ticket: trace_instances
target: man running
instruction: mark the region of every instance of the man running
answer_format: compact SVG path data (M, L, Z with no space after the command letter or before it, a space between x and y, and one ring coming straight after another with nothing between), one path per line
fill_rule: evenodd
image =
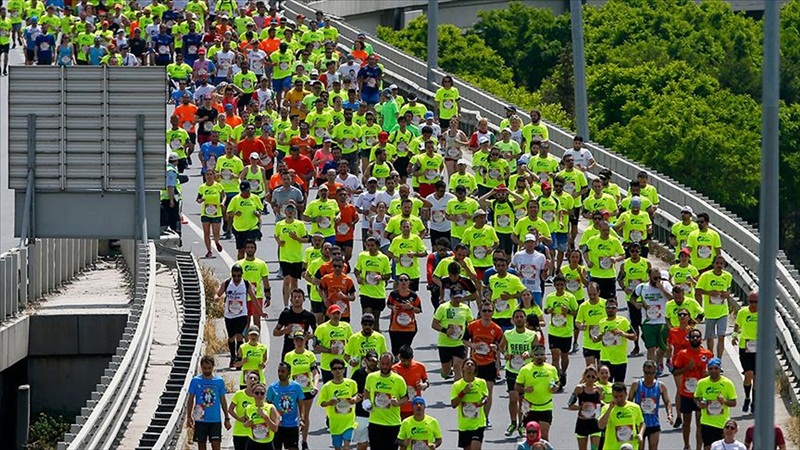
M628 401L632 401L640 406L643 415L645 426L643 433L643 438L647 441L649 449L654 450L658 449L661 428L659 416L659 412L662 400L667 414L668 423L673 423L672 405L670 403L667 387L656 378L657 374L657 367L655 362L651 360L647 360L643 365L643 378L633 381L629 390Z

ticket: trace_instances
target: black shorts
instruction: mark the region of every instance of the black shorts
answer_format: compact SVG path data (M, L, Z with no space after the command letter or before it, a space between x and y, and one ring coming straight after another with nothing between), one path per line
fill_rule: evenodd
M466 448L470 446L473 441L483 442L484 436L485 427L481 427L480 429L474 430L463 431L459 430L458 435L458 444L457 444L459 448Z
M516 373L506 370L505 375L505 377L507 385L507 392L510 392L515 391L515 386L518 375L518 373Z
M523 423L525 424L531 421L535 421L540 423L545 422L549 424L553 424L553 410L544 410L542 411L530 411L524 416L522 424Z
M222 217L213 217L201 216L201 223L221 223L222 221Z
M656 426L646 426L644 430L644 437L646 438L651 435L656 433L660 433L661 429L660 425Z
M313 400L313 399L315 395L310 392L312 391L307 391L309 392L304 392L304 400L308 401L309 400ZM326 371L321 371L324 372Z
M478 365L476 371L476 376L484 380L488 383L495 383L498 372L497 367L493 362L492 364L482 365Z
M25 51L25 56L27 60L32 61L35 59L35 51L26 48Z
M397 157L393 164L396 170L401 177L408 177L408 166L410 157Z
M0 54L9 53L10 49L10 44L6 43L8 44L4 44L0 45Z
M348 247L352 249L354 246L354 241L355 240L351 239L350 240L344 241L338 241L337 240L336 245L343 249Z
M188 159L186 158L180 158L177 165L177 169L179 173L183 173L186 169L188 166Z
M704 446L709 446L713 443L719 440L723 439L723 429L703 424L701 424L701 436Z
M445 363L452 362L454 358L465 359L466 357L466 351L465 346L461 345L456 347L445 347L439 346L438 349L439 359L441 363Z
M299 427L282 427L280 425L275 433L273 442L275 447L280 448L298 448L299 438Z
M563 352L569 353L571 351L572 341L572 337L561 337L555 336L548 334L548 341L549 349L557 349Z
M603 430L600 430L597 419L577 419L575 427L575 434L579 437L587 438L586 437L600 433Z
M379 313L385 309L386 305L386 299L383 298L379 299L369 297L361 295L360 298L360 303L362 311L367 308L370 308L377 319Z
M361 149L359 152L360 157L368 159L371 155L371 153L372 149L368 149L370 148L366 149Z
M317 314L325 314L325 310L324 303L321 301L313 301L312 299L311 304L311 312Z
M221 441L222 431L222 422L200 422L196 421L194 424L193 441L196 442L200 442Z
M571 215L570 215L568 219L570 224L573 225L577 226L579 222L581 208L574 208Z
M700 412L700 409L696 403L693 398L685 397L680 395L679 412L683 414L688 414L692 412Z
M593 357L599 361L600 355L600 350L595 350L583 348L582 352L584 358Z
M751 353L746 351L746 349L740 348L739 351L739 357L743 372L752 371L755 375L756 363L756 353Z
M284 277L288 276L296 279L300 279L302 275L303 269L303 262L286 262L280 261L279 266Z
M368 433L369 445L371 449L397 448L397 439L400 429L400 425L392 426L369 423L368 428Z
M245 335L245 330L248 325L248 317L247 315L235 318L225 318L225 324L226 330L228 337L232 337L237 334L241 335Z
M256 241L261 239L262 235L260 229L249 230L245 231L238 231L234 229L233 232L235 239L236 249L238 250L243 249L246 241L251 239Z

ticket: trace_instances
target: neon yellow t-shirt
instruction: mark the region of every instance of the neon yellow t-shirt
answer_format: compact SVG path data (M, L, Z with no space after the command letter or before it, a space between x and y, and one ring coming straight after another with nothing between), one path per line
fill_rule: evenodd
M314 388L313 383L313 369L317 364L316 356L311 350L304 349L303 353L297 353L294 349L284 355L283 361L291 366L290 377L301 386L303 392L309 392Z
M329 198L325 201L318 199L311 201L305 209L304 214L312 219L310 234L320 233L325 237L335 236L335 226L334 222L335 217L340 211L337 202ZM324 218L318 222L316 219L320 217Z
M457 347L463 345L462 339L468 323L475 319L468 305L462 303L457 306L453 306L449 301L439 305L434 313L434 319L438 320L442 328L442 332L438 332L438 347ZM445 334L451 325L453 326L452 334Z
M619 449L622 444L630 444L634 450L639 450L639 445L638 434L640 427L644 425L643 415L639 405L628 400L624 406L620 407L613 404L608 404L604 405L600 413L600 417L604 416L608 408L614 408L611 413L605 429L605 442L602 450Z
M602 346L600 342L596 343L591 338L598 336L600 331L599 322L607 317L605 310L606 300L600 298L596 304L593 304L589 301L585 301L579 306L576 321L583 324L587 327L582 331L583 335L583 347L592 350L600 350Z
M281 249L279 258L280 262L295 263L303 262L303 244L288 235L293 231L301 238L307 235L305 223L295 219L290 223L285 220L279 221L275 226L274 236L285 242Z
M401 376L394 372L390 372L388 376L383 376L379 371L368 374L366 379L364 390L369 393L369 399L373 406L370 412L369 423L378 425L391 426L397 426L401 424L400 410L400 406L392 406L390 403L392 399L401 399L408 396L407 384Z
M485 380L476 377L471 383L471 387L467 394L461 398L461 404L457 407L458 415L458 427L459 431L468 431L480 429L486 426L486 416L484 406L480 406L480 402L489 395L488 387ZM467 383L463 378L453 383L450 396L451 401L459 396L459 395L465 388Z
M326 321L317 327L314 334L319 344L323 346L332 349L330 353L325 352L321 353L320 360L320 366L323 370L330 371L330 364L333 359L342 358L344 351L347 342L353 334L352 330L349 324L340 320L339 325L333 325L330 321Z
M245 199L240 193L230 200L227 207L227 212L233 214L233 229L236 231L248 231L258 229L260 220L255 211L263 211L264 207L260 199L255 195L250 195ZM237 211L242 213L236 216Z
M734 400L737 398L735 386L731 380L721 375L717 382L712 381L710 377L706 377L699 380L693 397L708 401L706 407L701 410L701 424L713 427L720 429L724 429L725 424L730 417L730 407L719 402L717 399L721 394L727 400Z
M532 362L525 365L520 371L515 382L525 387L533 387L533 392L524 392L523 412L527 409L533 411L553 411L553 394L551 390L551 385L559 383L559 377L557 369L550 364L544 363L539 367Z
M544 304L544 310L552 309L548 326L548 334L552 336L561 337L571 337L573 333L575 315L578 310L578 303L573 295L565 291L561 296L556 292L552 292L545 297ZM562 310L566 307L566 311Z
M326 414L329 420L329 431L331 435L340 435L344 433L348 430L356 428L357 424L355 418L355 406L349 403L348 399L355 397L358 393L358 387L356 382L348 378L344 378L340 384L332 380L323 385L319 395L318 404L332 400L337 399L337 402L333 405L326 407Z
M732 275L728 272L723 270L721 274L717 275L712 271L705 272L699 278L696 288L706 291L728 291L732 283ZM717 319L729 315L729 309L727 301L723 298L719 296L702 295L702 305L707 319Z
M385 283L383 276L391 273L391 263L388 257L382 253L373 256L367 251L363 251L358 256L355 268L360 274L364 283L359 286L360 293L364 296L377 299L386 298L385 287Z

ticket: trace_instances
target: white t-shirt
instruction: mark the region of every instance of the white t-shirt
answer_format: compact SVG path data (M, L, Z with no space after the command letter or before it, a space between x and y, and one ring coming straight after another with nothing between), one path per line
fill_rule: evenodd
M259 111L262 111L266 109L266 104L268 100L274 98L274 92L269 88L265 89L267 90L257 89L256 92L259 103Z
M652 286L648 282L640 284L635 287L634 292L641 300L643 304L642 311L644 324L650 324L654 325L666 323L665 312L665 308L667 300L662 292L657 288ZM672 292L672 287L670 283L666 281L662 281L662 285L667 292Z
M225 291L225 302L224 317L230 319L241 317L247 315L247 288L249 284L246 280L241 280L239 284L235 284L233 280L230 280Z
M450 230L452 226L452 222L446 218L445 212L447 204L450 199L456 198L454 194L447 192L437 201L435 194L429 194L425 199L432 204L431 208L431 219L428 223L429 228L434 231L441 232L446 232Z
M744 444L736 440L732 443L728 444L723 441L725 440L720 440L715 442L711 444L710 450L747 450Z
M226 51L220 51L215 55L217 62L217 77L227 77L230 75L232 75L231 70L234 65L235 53L232 51L224 52Z
M374 205L376 205L381 202L385 203L388 209L390 205L392 200L399 197L399 191L395 190L393 194L390 194L384 190L378 192L375 200Z
M372 223L372 232L371 236L377 237L380 241L379 246L383 247L390 244L389 239L385 237L385 233L386 227L390 218L389 214L385 214L382 221L377 219L377 216L375 216L371 219Z
M342 78L346 76L348 77L355 83L357 80L358 71L360 70L360 66L354 62L352 65L344 64L339 67L338 72Z
M573 149L569 149L564 152L564 156L561 158L568 156L568 155L572 156L575 164L577 166L579 165L584 168L588 167L593 156L591 152L587 148L582 148L577 151Z
M337 174L335 181L340 184L351 190L356 191L363 186L362 185L358 177L352 174L348 173L347 178L343 179ZM352 203L353 199L352 195L348 194L348 202Z
M378 194L377 190L375 193L364 192L357 196L354 202L354 206L361 212L361 225L362 229L368 229L370 225L369 220L374 214L369 212L372 206L374 206Z
M257 49L259 50L251 50L247 56L250 69L257 75L264 75L265 60L267 56L263 50Z
M541 270L544 268L546 261L545 255L535 250L530 255L524 249L514 254L511 261L511 266L515 269L523 284L532 292L541 292Z
M198 104L202 104L203 100L206 95L210 95L214 92L215 88L212 84L206 84L205 86L201 85L196 88L194 95L194 101Z

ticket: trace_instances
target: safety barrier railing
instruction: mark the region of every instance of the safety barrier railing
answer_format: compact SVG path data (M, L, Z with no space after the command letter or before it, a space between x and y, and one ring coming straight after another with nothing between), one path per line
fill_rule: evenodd
M0 255L0 323L12 318L24 312L29 303L39 299L71 280L82 271L96 262L98 250L98 241L90 239L36 239L30 241L23 247L15 247Z
M127 240L121 242L121 249L134 281L134 297L127 323L115 354L96 388L62 442L58 444L59 450L68 449L89 449L104 450L112 447L126 420L143 380L149 357L152 341L153 325L155 314L155 268L156 256L154 244Z
M758 231L740 218L704 195L679 183L671 178L630 160L598 144L589 142L584 144L592 153L599 166L594 172L607 168L612 171L613 181L624 187L642 171L648 173L648 182L658 190L661 201L657 215L656 225L664 243L669 235L669 228L677 219L683 206L691 206L695 212L705 212L710 216L711 227L720 234L724 253L740 296L758 287L757 277L759 242ZM776 314L780 350L796 378L800 376L800 352L794 343L800 341L800 274L781 251L776 262L778 303ZM424 104L432 105L434 93L427 88L427 63L371 36L367 38L386 70L385 78L397 84L401 91L417 93ZM505 116L507 102L453 76L455 85L459 90L465 131L472 131L479 117L487 118L494 129ZM545 122L548 127L552 153L557 156L572 146L573 132ZM361 31L340 20L333 20L340 33L340 44L346 48L350 47ZM298 12L313 18L314 10L304 3L292 0L284 3L289 17ZM447 73L434 69L434 89L440 87L441 78ZM800 390L794 385L791 392L794 402L798 401ZM529 115L520 110L518 114L527 122L531 121Z

